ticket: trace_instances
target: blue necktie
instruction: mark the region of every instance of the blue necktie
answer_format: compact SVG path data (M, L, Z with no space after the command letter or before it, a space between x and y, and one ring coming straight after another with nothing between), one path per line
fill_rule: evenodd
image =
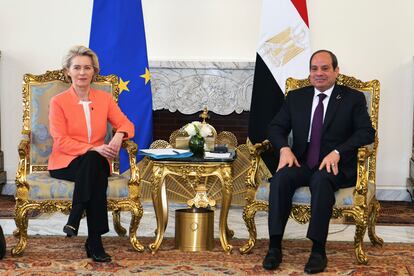
M318 95L319 101L317 106L314 112L311 129L311 133L310 140L308 147L306 159L306 163L311 170L318 164L320 152L321 138L323 124L324 110L323 101L326 95L322 93Z

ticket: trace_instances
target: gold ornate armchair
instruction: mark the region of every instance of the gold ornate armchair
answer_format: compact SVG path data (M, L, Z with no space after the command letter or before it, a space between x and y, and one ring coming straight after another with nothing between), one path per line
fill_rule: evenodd
M48 114L50 98L67 89L70 85L66 80L62 70L48 71L42 75L25 74L23 81L23 126L22 133L23 137L18 147L19 161L16 175L15 216L15 221L17 228L14 232L14 236L18 237L19 241L12 250L12 255L21 255L27 246L27 233L29 216L31 212L52 213L59 211L65 214L70 213L74 182L60 180L50 177L47 168L48 157L51 152L53 142L49 132ZM124 141L122 147L128 151L131 170L129 179L119 175L119 163L115 160L112 165L113 173L110 177L107 193L108 197L108 210L112 211L114 227L119 236L124 236L127 230L120 225L120 211L128 211L132 214L129 230L129 237L134 250L143 251L145 247L137 240L136 233L143 211L139 197L140 177L136 163L135 155L137 151L137 145L131 141ZM116 101L119 93L118 84L118 77L114 75L98 76L92 87L106 91L112 94ZM107 139L111 138L112 130L108 127Z
M357 182L355 187L341 189L335 194L336 202L333 212L333 218L340 218L345 217L352 221L356 225L356 229L354 239L354 245L356 258L359 264L367 264L368 260L363 248L363 238L367 229L371 243L375 246L382 246L383 240L376 235L375 230L376 220L380 210L380 205L376 198L376 184L375 180L376 174L376 161L378 142L378 120L380 89L380 84L378 80L363 82L355 78L340 74L337 79L338 84L347 86L362 92L366 96L368 111L371 118L373 127L376 131L374 144L359 148L358 152L357 173ZM246 196L246 205L244 208L243 217L249 232L249 240L244 246L240 248L240 253L245 254L251 251L255 244L257 235L254 218L257 211L268 211L268 186L261 185L262 180L259 176L261 170L265 170L260 157L262 153L270 148L270 144L267 140L261 143L249 146L251 157L251 167L246 180L247 189ZM302 187L296 190L293 199L293 206L290 217L302 224L309 222L310 216L310 193L308 187ZM289 91L310 85L309 79L304 79L300 80L289 78L286 82L286 95Z

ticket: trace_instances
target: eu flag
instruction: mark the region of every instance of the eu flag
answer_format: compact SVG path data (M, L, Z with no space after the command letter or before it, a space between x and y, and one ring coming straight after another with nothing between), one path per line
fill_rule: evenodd
M115 74L119 76L119 87L120 91L119 104L122 110L135 125L135 134L134 141L138 144L139 148L148 148L152 140L152 97L150 83L150 76L148 65L145 34L141 0L119 0L115 1L101 0L94 0L89 47L96 52L99 58L102 75ZM129 164L127 154L122 150L120 160L120 171L123 172L129 168Z

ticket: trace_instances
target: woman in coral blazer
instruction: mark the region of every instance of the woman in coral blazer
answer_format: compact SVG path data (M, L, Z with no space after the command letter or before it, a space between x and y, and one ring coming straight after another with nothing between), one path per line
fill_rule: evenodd
M102 244L101 235L108 232L107 202L106 193L110 171L110 161L118 155L123 139L133 138L134 132L134 126L122 112L109 93L91 88L90 84L99 71L99 64L96 54L88 48L83 46L76 46L70 49L63 62L63 68L66 75L73 83L69 89L51 98L49 116L50 132L54 142L48 166L51 177L75 182L72 203L72 207L67 223L62 230L69 236L77 235L78 229L82 214L86 210L88 231L88 237L85 244L87 256L98 262L111 262L111 256L106 253ZM109 122L116 131L111 141L106 145L104 141L107 131L107 122Z

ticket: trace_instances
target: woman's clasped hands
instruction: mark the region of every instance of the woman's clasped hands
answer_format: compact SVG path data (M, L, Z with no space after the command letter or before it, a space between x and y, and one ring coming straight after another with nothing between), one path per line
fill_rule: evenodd
M114 159L118 154L121 147L124 135L124 133L118 132L113 136L113 137L109 143L110 144L103 144L99 146L94 147L90 150L98 151L97 152L106 158L110 159Z

